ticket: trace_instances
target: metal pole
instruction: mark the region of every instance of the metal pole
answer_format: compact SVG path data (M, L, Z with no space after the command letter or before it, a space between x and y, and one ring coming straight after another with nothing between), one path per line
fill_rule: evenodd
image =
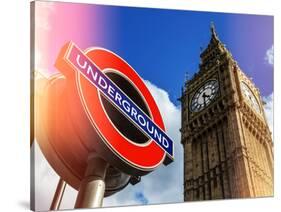
M105 183L104 178L105 180L106 171L108 166L107 162L100 158L96 156L90 156L89 159L87 169L84 178L81 183L77 197L75 205L75 208L88 208L101 207L102 205L104 195L105 191Z
M57 186L52 202L50 208L50 210L59 210L59 209L62 199L65 189L66 185L66 183L61 177L60 179Z

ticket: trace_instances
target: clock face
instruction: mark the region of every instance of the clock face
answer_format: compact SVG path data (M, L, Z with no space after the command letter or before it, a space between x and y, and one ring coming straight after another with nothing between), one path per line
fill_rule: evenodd
M260 109L260 107L256 98L253 93L249 87L246 83L242 81L241 84L242 93L243 95L250 104L254 109L255 110L259 113L261 112Z
M219 84L217 80L213 79L215 80L210 80L206 82L203 86L199 88L195 94L193 95L190 106L190 110L193 112L198 112L200 111L209 105L214 99L217 96L219 88Z

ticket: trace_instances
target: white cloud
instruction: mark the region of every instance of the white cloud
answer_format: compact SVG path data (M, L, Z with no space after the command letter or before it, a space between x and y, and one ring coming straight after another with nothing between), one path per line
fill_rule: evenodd
M263 97L263 101L265 102L264 110L265 108L265 113L269 127L272 133L273 131L273 116L274 118L273 113L273 93L265 97Z
M175 106L170 100L167 92L148 81L144 80L159 108L164 121L167 133L172 138L175 143L175 161L167 166L163 165L153 172L146 176L142 177L141 182L133 186L130 185L122 191L104 200L104 206L133 205L143 204L147 199L147 204L154 204L174 202L183 202L183 149L180 140L180 133L179 131L181 123L180 114L181 116L180 108ZM141 198L136 198L138 196Z
M156 170L146 176L142 177L141 182L135 185L136 186L129 185L124 189L118 193L104 199L104 207L113 206L135 205L146 204L152 204L174 202L183 202L183 153L182 146L180 143L180 134L179 130L180 126L180 108L175 106L170 100L167 92L162 89L157 87L148 81L144 81L151 92L159 108L163 118L168 135L172 138L175 143L175 161L167 166L162 165ZM37 144L35 144L35 159L36 181L35 179L36 187L36 209L44 210L48 210L50 206L56 186L58 182L59 178L50 166L44 157ZM72 209L74 205L77 191L68 186L67 186L61 206L61 209Z
M272 44L271 48L269 48L266 52L265 58L264 58L268 64L273 65L274 61L274 47Z

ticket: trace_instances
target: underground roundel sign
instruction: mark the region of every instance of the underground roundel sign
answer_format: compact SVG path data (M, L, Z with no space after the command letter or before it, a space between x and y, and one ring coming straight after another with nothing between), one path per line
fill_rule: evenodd
M108 162L128 174L143 175L153 170L162 163L166 165L172 162L174 157L174 147L173 142L166 133L163 121L159 110L150 92L141 78L128 63L117 55L108 50L101 48L90 48L85 51L80 50L73 42L68 42L62 49L56 62L56 67L64 74L70 85L73 85L79 97L79 103L85 116L87 117L87 123L83 122L79 123L79 118L73 121L76 125L81 125L83 129L87 128L88 135L81 136L81 142L90 143L95 151ZM91 133L91 129L97 133Z

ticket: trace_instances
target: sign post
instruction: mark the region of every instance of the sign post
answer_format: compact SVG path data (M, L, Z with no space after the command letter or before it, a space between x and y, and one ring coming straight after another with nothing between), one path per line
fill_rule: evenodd
M103 200L105 191L105 177L108 166L107 162L100 158L94 155L89 157L89 160L87 168L84 179L82 180L78 193L75 205L75 208L88 208L101 207L102 205Z
M50 208L50 210L59 210L60 206L62 200L66 185L66 183L61 177L60 179L57 186L52 202Z

